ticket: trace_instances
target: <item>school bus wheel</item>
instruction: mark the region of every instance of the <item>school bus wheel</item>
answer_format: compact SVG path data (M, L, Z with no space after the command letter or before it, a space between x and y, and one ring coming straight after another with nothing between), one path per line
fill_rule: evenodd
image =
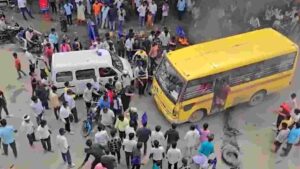
M267 90L261 90L259 91L252 95L252 96L248 103L250 106L255 106L263 102L263 101L265 97L267 92L265 91Z
M194 122L198 122L203 118L205 117L207 112L206 109L200 109L196 111L192 113L192 114L189 119L189 122L194 123Z

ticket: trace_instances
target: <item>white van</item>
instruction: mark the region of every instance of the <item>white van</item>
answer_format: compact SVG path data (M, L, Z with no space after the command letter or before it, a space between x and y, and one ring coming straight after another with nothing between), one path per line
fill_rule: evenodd
M96 76L96 78L102 80L103 84L107 83L109 78L112 78L117 75L120 79L123 71L126 70L131 78L133 77L133 74L130 63L125 59L121 58L117 56L112 56L109 51L102 49L94 50L88 50L76 51L60 53L55 53L52 58L52 71L51 78L53 83L58 89L58 93L62 93L62 89L64 88L64 83L69 81L71 89L78 94L82 94L86 86L86 83L93 81L93 77Z

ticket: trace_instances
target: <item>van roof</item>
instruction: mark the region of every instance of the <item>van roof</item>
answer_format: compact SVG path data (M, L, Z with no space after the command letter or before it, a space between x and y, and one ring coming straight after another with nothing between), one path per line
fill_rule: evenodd
M102 49L95 50L97 49L93 50L87 50L75 51L67 52L55 53L52 58L52 66L55 70L55 68L59 68L74 67L74 65L79 66L93 65L97 66L102 65L112 65L111 55L110 55L109 51ZM101 53L101 55L99 54L97 53Z
M166 55L170 62L184 79L189 80L214 74L261 61L292 52L297 51L298 49L297 45L280 33L270 28L263 29L254 31L232 36L202 43L181 49L173 51Z

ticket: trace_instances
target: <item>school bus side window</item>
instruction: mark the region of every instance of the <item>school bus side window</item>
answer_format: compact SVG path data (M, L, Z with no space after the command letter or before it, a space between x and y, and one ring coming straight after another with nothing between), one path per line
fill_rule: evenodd
M76 71L76 79L78 80L93 79L94 76L95 78L95 73L94 69L88 69L84 70L80 70Z
M201 96L211 93L212 93L213 89L213 78L211 77L205 77L207 78L203 78L190 81L188 83L183 96L183 100L186 100Z
M116 76L117 74L114 70L109 67L105 68L99 68L99 71L100 77L107 77Z
M60 72L56 73L56 81L59 82L63 82L72 81L73 80L73 76L71 71L68 71L64 72Z

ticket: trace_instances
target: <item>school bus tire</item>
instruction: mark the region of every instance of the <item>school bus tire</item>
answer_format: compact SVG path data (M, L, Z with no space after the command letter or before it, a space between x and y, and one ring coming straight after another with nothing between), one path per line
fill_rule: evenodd
M200 110L195 110L197 111L193 112L189 119L189 122L193 123L198 122L205 117L207 113L206 109L198 109Z
M255 106L263 102L265 97L267 93L267 91L265 90L261 90L259 91L254 94L253 94L248 103L249 106Z

